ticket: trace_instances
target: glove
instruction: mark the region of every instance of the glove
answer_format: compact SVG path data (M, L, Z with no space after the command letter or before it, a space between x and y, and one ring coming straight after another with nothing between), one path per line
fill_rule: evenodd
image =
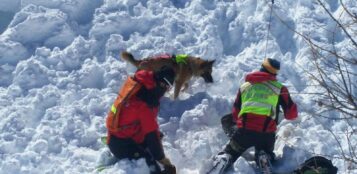
M159 132L159 136L160 140L162 140L164 136L164 135L160 130Z
M176 174L176 167L171 163L169 159L165 157L166 158L164 158L161 160L158 161L164 166L164 171L163 169L162 174Z
M176 174L176 167L173 165L169 165L171 166L164 166L164 171L163 169L162 174Z

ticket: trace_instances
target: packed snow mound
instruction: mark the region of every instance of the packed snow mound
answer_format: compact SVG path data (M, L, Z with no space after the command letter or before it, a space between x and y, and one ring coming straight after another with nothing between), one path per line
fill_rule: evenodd
M269 1L246 0L242 1L218 0L207 1L145 0L126 0L122 1L106 0L93 1L81 0L1 0L0 11L15 14L8 17L9 22L0 36L0 161L0 173L34 174L41 173L94 173L100 155L106 148L98 138L106 134L105 119L107 112L124 80L135 71L134 67L120 59L119 54L124 50L132 52L135 57L142 58L163 53L188 54L201 57L208 60L216 60L213 71L214 84L206 84L199 78L191 80L189 89L181 93L180 100L171 101L172 91L162 99L159 117L160 128L165 135L163 142L166 154L176 166L179 173L198 173L203 161L220 151L228 140L221 128L220 118L231 111L236 94L247 73L259 69L264 57L272 57L281 61L281 70L278 79L288 87L299 109L299 118L294 121L282 121L279 128L275 150L278 155L282 155L285 145L298 149L293 153L289 153L291 166L295 166L310 157L311 153L333 156L340 153L338 145L329 132L329 128L338 133L345 131L345 125L337 120L333 121L311 118L310 111L320 109L310 96L301 94L319 91L317 87L312 87L306 71L317 72L309 60L309 45L289 28L308 34L317 41L328 44L332 39L329 32L316 26L323 26L332 30L336 25L317 3L308 1L276 0L271 21ZM132 161L124 160L101 172L105 173L148 173L144 160ZM234 166L235 172L248 173L252 170L244 160L238 160ZM333 159L334 164L344 173L356 171L356 167L352 168L342 160ZM337 16L343 7L336 1L325 1L331 11ZM338 49L342 49L350 44L342 33L338 33ZM352 9L357 6L357 2L351 1L345 4ZM271 26L267 38L269 21ZM357 144L356 139L351 142Z

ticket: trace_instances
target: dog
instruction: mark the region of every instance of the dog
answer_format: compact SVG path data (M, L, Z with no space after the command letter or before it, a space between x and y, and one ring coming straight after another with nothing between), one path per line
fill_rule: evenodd
M137 68L140 69L155 71L159 70L161 67L166 66L172 67L176 73L174 93L174 98L175 100L178 96L183 86L183 90L187 89L189 80L193 77L202 77L206 83L213 83L212 70L213 64L216 60L204 60L200 58L187 55L163 55L155 57L149 57L141 60L135 59L133 55L129 52L123 51L121 54L121 58L133 65Z

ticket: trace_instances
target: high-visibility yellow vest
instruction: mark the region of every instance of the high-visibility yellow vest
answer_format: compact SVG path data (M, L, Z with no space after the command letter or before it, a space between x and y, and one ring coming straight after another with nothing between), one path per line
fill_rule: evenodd
M253 84L249 82L245 82L240 88L241 94L241 103L242 101L241 109L238 115L238 117L239 117L246 113L251 113L265 116L270 117L275 120L276 114L276 110L278 103L280 92L283 85L280 83L276 81L267 81L265 82L259 83L255 83Z

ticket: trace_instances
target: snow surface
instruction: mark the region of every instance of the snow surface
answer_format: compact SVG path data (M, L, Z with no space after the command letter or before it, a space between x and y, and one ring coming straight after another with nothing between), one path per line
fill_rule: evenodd
M104 124L107 111L123 81L136 69L118 58L121 50L128 50L139 58L162 53L185 53L216 61L213 72L214 84L208 85L201 79L192 79L190 88L181 95L179 100L170 100L172 93L163 99L159 116L160 128L165 133L164 144L165 152L178 169L178 173L197 174L204 161L221 150L228 140L220 127L220 117L230 112L236 93L246 74L259 68L264 56L277 58L282 64L281 72L278 77L291 91L293 100L299 105L299 118L294 121L282 121L279 128L275 151L278 155L282 155L285 147L291 147L296 150L283 155L287 158L285 168L295 166L314 154L333 156L340 153L338 145L329 132L328 128L337 133L343 133L346 128L345 122L319 119L310 116L310 112L319 108L310 95L303 94L320 90L313 86L305 71L315 72L314 66L309 62L309 47L299 36L288 29L287 25L302 33L308 34L317 41L328 44L331 39L331 34L319 26L334 30L335 24L316 2L308 0L275 0L268 43L266 41L270 10L269 1L251 0L194 0L98 0L94 1L82 0L0 0L0 33L0 85L0 173L32 174L93 173L100 157L107 149L98 139L107 132ZM123 160L101 173L148 173L144 160L133 161ZM342 159L333 159L333 163L339 168L339 173L357 173L356 167L352 167ZM235 173L249 173L253 172L246 161L239 159L234 166ZM343 8L337 1L325 0L329 9L339 16ZM342 49L350 43L341 32L338 38L338 49ZM346 5L356 11L357 1L349 1ZM341 139L343 148L348 148L346 140ZM356 136L352 141L353 145L357 145ZM285 25L277 18L284 20Z

